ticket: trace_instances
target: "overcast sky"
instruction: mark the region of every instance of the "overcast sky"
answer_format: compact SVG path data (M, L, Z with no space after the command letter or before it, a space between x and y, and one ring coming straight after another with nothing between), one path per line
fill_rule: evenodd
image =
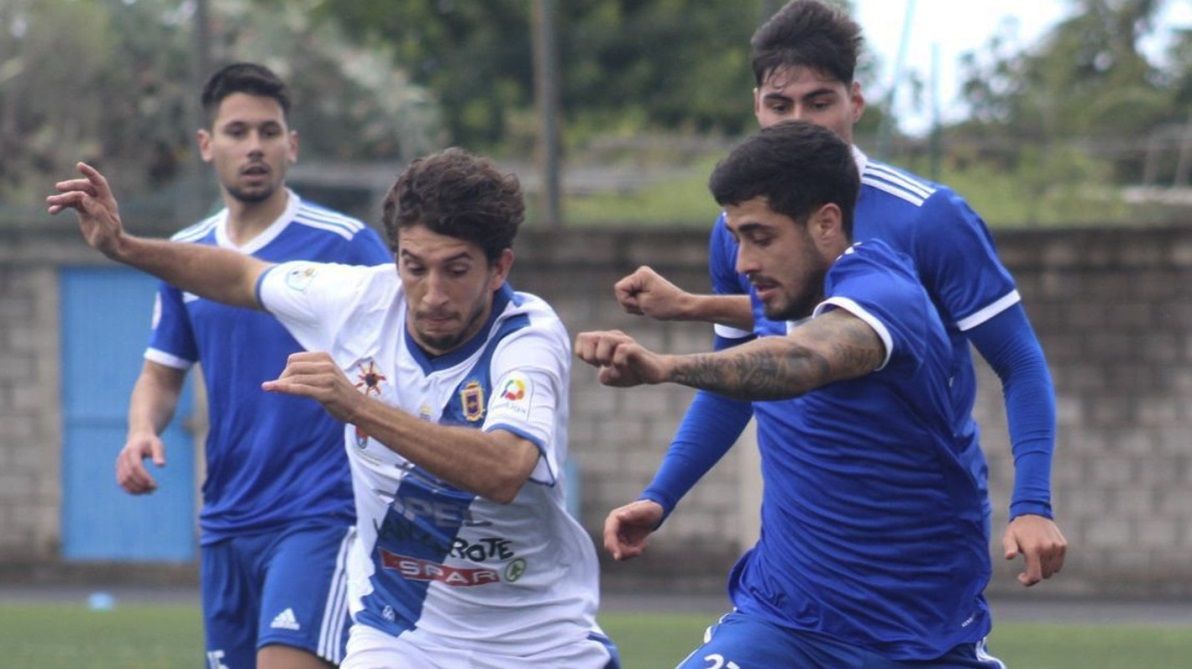
M941 114L944 121L964 117L965 109L958 97L960 78L959 60L962 52L984 48L1002 21L1012 22L1018 44L1025 46L1036 42L1069 13L1072 3L1068 0L854 0L858 19L863 28L867 44L881 59L880 90L887 90L894 76L894 69L908 6L913 4L913 15L904 64L905 70L917 70L924 82L930 84L933 45L938 45L939 79L938 88ZM1192 0L1166 0L1155 39L1144 44L1144 50L1153 54L1160 54L1174 27L1192 27ZM903 130L915 134L925 133L930 124L930 109L917 112L910 107L908 96L900 95L896 105Z

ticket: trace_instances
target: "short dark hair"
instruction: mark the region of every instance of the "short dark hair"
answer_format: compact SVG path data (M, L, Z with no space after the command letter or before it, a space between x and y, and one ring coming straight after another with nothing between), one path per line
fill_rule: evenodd
M414 160L398 177L383 203L383 221L391 250L398 253L398 233L400 229L421 225L436 233L472 242L481 247L490 263L498 259L505 249L511 248L519 226L524 218L524 203L518 179L514 174L502 174L491 161L458 148L450 148L441 152Z
M770 209L802 224L815 209L833 202L841 209L844 232L851 239L853 215L860 188L860 180L851 147L830 130L804 121L792 121L773 125L746 139L717 164L709 180L709 188L720 206L740 204L758 197L765 197Z
M204 87L201 96L201 104L209 123L213 122L220 103L229 96L235 93L243 93L255 96L273 98L281 107L287 116L290 108L290 100L287 86L277 75L265 66L253 63L239 62L224 66L211 75Z
M853 82L859 50L863 39L859 25L842 10L815 0L793 0L779 10L755 32L751 40L751 62L756 84L761 87L767 77L777 69L785 67L807 67L824 72L847 85Z

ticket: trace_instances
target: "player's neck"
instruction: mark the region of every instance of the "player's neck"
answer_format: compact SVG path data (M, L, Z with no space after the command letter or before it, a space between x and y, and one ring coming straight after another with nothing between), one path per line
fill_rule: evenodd
M268 199L258 202L246 203L225 193L224 198L228 212L227 225L228 239L238 246L246 244L273 224L284 212L288 203L288 191L282 186L273 192Z

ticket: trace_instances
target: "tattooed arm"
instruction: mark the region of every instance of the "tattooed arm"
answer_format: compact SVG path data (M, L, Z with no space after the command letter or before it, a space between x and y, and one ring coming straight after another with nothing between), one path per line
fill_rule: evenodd
M741 399L760 401L791 398L832 382L860 377L877 369L886 356L885 347L878 335L868 324L844 310L835 309L810 320L784 337L767 337L715 353L684 355L664 355L647 350L627 335L618 331L580 333L575 348L580 359L599 368L599 380L607 386L627 386L672 382Z

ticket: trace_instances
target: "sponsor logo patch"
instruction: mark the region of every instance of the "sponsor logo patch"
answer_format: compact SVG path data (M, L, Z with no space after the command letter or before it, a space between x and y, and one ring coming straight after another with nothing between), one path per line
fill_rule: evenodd
M533 387L531 379L520 372L513 372L502 378L500 385L500 389L490 408L490 413L494 415L504 415L519 419L524 419L528 417L533 393Z
M449 586L464 587L500 582L500 575L495 570L483 568L458 568L399 554L392 553L383 549L379 549L383 568L399 571L404 578L411 580L439 582Z
M501 398L513 402L519 401L525 398L526 394L526 382L521 378L515 376L508 379L502 389Z
M505 571L505 577L508 582L515 582L523 576L526 570L526 561L522 558L516 558L507 564Z
M295 267L287 271L285 279L286 285L292 290L298 292L304 292L309 286L320 269L315 265L308 264Z

